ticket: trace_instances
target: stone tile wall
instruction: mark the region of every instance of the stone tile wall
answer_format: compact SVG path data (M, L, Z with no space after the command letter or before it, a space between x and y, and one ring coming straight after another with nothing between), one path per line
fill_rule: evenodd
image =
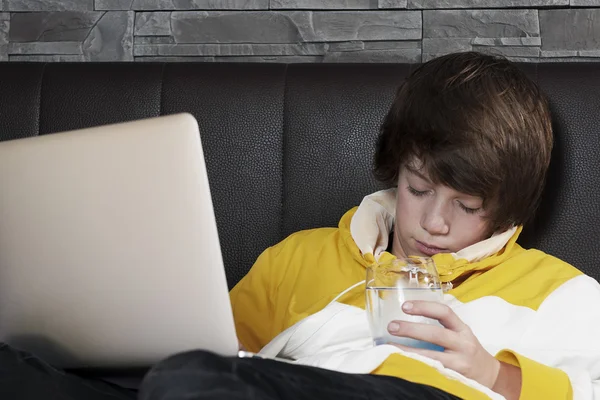
M600 0L1 0L0 21L0 61L209 61L309 62L421 62L446 53L471 49L503 55L517 61L600 61Z

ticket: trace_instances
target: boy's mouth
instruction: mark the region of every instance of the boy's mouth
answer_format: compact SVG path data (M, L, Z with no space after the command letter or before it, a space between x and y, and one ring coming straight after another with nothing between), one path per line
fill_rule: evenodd
M424 254L428 256L432 256L439 253L447 252L447 249L437 247L430 244L415 240L416 246L419 251Z

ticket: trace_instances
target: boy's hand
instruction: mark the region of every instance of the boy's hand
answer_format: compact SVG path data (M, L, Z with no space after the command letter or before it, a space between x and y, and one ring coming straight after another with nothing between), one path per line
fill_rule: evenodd
M421 349L398 345L402 350L419 354L441 362L444 366L460 373L466 377L472 379L489 388L493 388L499 375L501 363L485 350L468 326L460 320L451 308L444 304L426 301L411 301L403 304L403 310L406 314L423 316L438 320L444 327L403 321L393 321L388 326L388 330L392 335L411 338L428 342L444 347L444 352Z

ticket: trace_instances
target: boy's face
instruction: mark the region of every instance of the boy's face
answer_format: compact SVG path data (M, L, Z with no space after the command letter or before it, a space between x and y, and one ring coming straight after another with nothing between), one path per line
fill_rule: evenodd
M438 253L453 253L487 238L489 234L489 222L485 217L485 211L482 207L483 199L461 193L447 186L433 183L429 178L425 169L409 168L402 166L399 174L397 196L395 229L393 247L393 252L397 257L414 256L431 256Z

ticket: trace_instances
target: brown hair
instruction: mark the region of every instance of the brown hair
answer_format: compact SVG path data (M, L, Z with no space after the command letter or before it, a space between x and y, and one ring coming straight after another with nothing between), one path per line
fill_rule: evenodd
M393 103L382 125L375 156L375 176L388 185L396 185L400 167L416 157L433 182L446 185L460 192L482 197L493 230L505 229L513 225L524 224L536 212L544 185L553 141L550 115L547 102L537 85L512 63L503 58L471 52L443 56L423 64L413 72L398 89Z

